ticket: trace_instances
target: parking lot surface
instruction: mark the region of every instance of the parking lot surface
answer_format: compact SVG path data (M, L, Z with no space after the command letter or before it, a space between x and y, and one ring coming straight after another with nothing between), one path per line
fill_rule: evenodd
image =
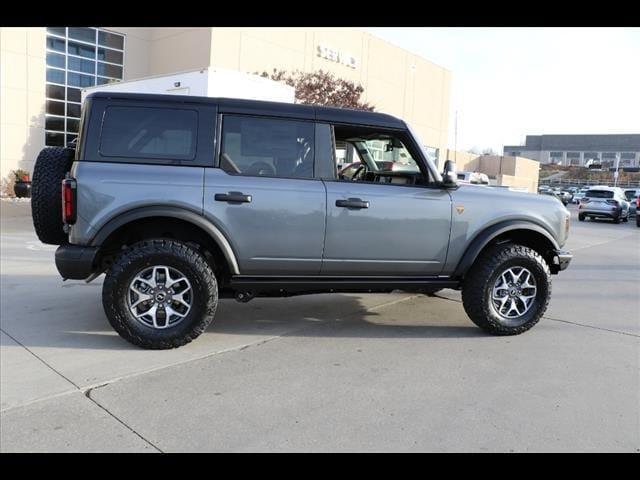
M40 244L32 230L28 203L1 202L0 401L0 451L467 451L640 451L640 231L633 219L628 223L578 222L574 205L568 249L575 254L569 269L554 277L551 304L541 322L525 335L496 338L483 333L465 316L458 291L444 290L433 296L406 294L334 294L255 300L247 304L222 299L215 320L206 333L189 345L171 351L145 351L128 344L112 331L101 308L102 277L89 284L79 281L61 282L52 258L56 247Z

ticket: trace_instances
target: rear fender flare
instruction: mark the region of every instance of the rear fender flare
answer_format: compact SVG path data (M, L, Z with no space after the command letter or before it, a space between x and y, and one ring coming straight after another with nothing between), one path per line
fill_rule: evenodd
M145 218L154 217L170 217L186 221L200 228L209 234L221 250L227 261L231 272L234 276L240 274L237 258L230 243L220 229L214 224L198 213L178 207L161 206L139 208L119 214L105 223L99 230L90 243L91 246L101 246L109 236L119 228L133 221Z

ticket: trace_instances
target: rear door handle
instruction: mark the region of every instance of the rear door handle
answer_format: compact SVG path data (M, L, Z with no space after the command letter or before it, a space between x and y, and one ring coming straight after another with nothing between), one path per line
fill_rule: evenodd
M252 196L244 194L241 192L229 192L227 193L218 193L214 195L214 200L219 201L233 203L250 203L252 200Z
M358 209L364 209L369 208L369 201L364 201L358 198L350 198L345 200L336 200L336 206L339 207Z

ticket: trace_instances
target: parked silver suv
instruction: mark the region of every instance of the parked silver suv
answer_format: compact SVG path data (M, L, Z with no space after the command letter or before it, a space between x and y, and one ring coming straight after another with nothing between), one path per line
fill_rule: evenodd
M616 187L600 186L594 186L588 190L579 205L578 221L584 221L586 217L591 219L600 218L605 218L612 219L614 223L627 222L630 214L629 203L626 198L622 189Z
M496 335L520 334L537 323L547 308L551 290L551 276L568 267L572 255L561 250L568 236L569 213L556 199L530 194L457 185L454 165L448 162L441 176L422 148L422 144L405 122L389 115L345 109L230 99L115 93L93 93L84 102L77 148L45 148L39 155L34 171L32 209L35 230L43 242L57 245L56 264L62 278L91 280L105 272L102 301L109 322L122 337L141 347L162 349L181 346L199 336L213 319L219 297L234 297L242 303L260 295L276 297L323 292L391 292L395 289L429 294L443 288L461 289L464 308L474 324ZM338 142L356 147L364 166L351 178L338 177L335 146ZM377 168L377 162L400 162L413 167L400 170Z

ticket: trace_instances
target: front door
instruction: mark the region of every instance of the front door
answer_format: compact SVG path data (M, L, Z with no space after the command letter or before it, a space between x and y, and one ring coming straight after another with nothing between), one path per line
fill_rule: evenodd
M325 181L327 192L327 224L322 273L328 275L353 275L428 276L441 274L446 257L451 225L451 199L448 191L429 185L422 175L414 157L401 140L390 133L335 127L336 145L349 145L358 155L362 167L335 181Z
M222 116L222 124L219 168L208 168L205 174L204 215L220 227L229 240L238 260L240 273L244 275L314 275L320 272L325 227L326 197L322 181L314 179L314 122L265 118L235 114Z

